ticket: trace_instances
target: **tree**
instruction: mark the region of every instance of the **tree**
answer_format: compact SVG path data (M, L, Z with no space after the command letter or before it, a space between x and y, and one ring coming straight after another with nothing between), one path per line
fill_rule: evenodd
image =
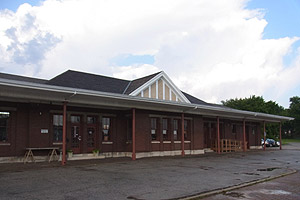
M290 117L296 118L291 122L292 127L291 128L292 134L299 137L300 135L300 97L296 96L290 98L290 104L288 112Z

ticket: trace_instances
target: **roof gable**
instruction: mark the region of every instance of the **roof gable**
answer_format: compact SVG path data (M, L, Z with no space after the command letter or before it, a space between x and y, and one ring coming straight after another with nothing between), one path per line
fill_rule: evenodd
M140 85L141 86L132 91L129 95L134 96L139 96L143 97L154 98L163 100L176 101L188 103L190 103L190 102L186 96L181 92L171 80L163 71L153 75L152 78Z
M158 72L138 79L132 80L128 86L128 87L124 93L125 94L129 94L131 93L140 87L144 84L146 83L160 73L162 72Z

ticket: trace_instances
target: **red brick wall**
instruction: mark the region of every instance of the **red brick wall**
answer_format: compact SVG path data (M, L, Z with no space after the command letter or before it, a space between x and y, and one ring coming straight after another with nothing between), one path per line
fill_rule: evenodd
M204 148L204 135L203 122L203 118L201 117L195 116L193 119L193 136L192 145L191 149L193 150L202 149Z
M142 110L136 110L136 152L141 152L150 151L151 149L151 145L150 147L151 142L150 127L151 127L150 122L149 114L146 112Z
M28 147L49 147L50 143L50 134L49 129L50 115L49 110L44 108L40 109L39 107L32 106L29 112L28 120L29 128L28 143ZM41 133L41 129L48 129L48 133Z
M24 107L19 107L17 108L16 117L16 121L14 125L14 126L16 130L15 132L11 132L12 135L16 135L15 140L15 151L12 151L12 155L24 155L25 153L25 148L27 147L29 140L28 142L29 128L29 114L27 109L23 106Z
M10 145L0 145L0 156L20 156L24 155L26 147L43 147L54 146L53 141L53 124L52 120L53 114L62 114L62 105L51 105L31 103L32 104L1 102L1 107L12 108L11 114L9 140ZM121 111L105 109L72 107L68 105L67 110L68 115L67 124L67 137L69 141L66 148L71 149L71 133L70 114L79 114L82 118L81 126L82 138L82 144L81 153L87 153L92 150L86 147L86 131L87 127L85 118L88 114L97 115L98 119L97 123L96 142L95 148L99 148L101 152L130 152L132 149L132 144L127 139L127 119L131 120L132 110ZM175 144L173 136L173 119L179 119L178 136L178 140L181 140L181 113L173 113L142 110L136 110L136 152L162 151L181 150L181 143ZM196 150L204 148L204 136L211 131L212 139L216 139L217 135L216 128L216 119L204 119L200 116L190 115L185 116L189 123L189 134L188 139L192 143L185 143L185 150ZM240 140L243 140L243 136L242 121L221 120L220 131L221 137ZM112 123L111 138L112 144L102 144L102 128L100 116L111 115ZM151 144L150 121L150 116L157 116L159 140L159 144ZM260 124L256 123L257 127L255 136L250 129L248 130L249 146L260 144L260 139L261 131ZM162 130L162 118L168 118L168 132L169 136L167 140L172 143L163 143ZM211 129L207 129L205 133L203 127L204 121L211 123ZM232 123L237 124L237 132L236 136L232 134ZM48 129L48 133L41 133L41 129Z

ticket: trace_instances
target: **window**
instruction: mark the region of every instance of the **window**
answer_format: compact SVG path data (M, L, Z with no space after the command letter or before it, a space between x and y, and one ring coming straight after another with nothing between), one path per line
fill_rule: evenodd
M128 118L127 121L127 141L132 141L132 118Z
M63 129L63 115L53 115L53 142L60 142L62 141Z
M95 147L96 141L96 131L97 117L95 116L87 116L86 120L87 122L87 135L86 139L87 143L87 147L91 149Z
M87 116L87 124L96 124L97 121L95 116Z
M92 148L95 146L95 127L88 127L87 130L87 147Z
M232 133L235 134L237 133L237 128L235 124L233 124L232 127Z
M178 120L173 120L173 128L174 130L173 129L174 140L178 140Z
M80 116L71 116L71 123L80 123Z
M0 112L0 142L7 142L8 140L8 123L10 115L10 113L8 112Z
M151 136L152 140L157 140L158 139L157 136L157 129L156 131L157 127L157 119L155 118L151 118Z
M168 119L162 119L163 131L163 138L164 140L168 140Z
M188 121L186 120L184 120L184 138L185 140L188 139Z
M252 128L252 134L255 135L256 129L256 127L254 125Z
M110 133L111 126L110 128L111 119L107 117L103 117L102 120L102 125L103 141L109 141L111 136Z

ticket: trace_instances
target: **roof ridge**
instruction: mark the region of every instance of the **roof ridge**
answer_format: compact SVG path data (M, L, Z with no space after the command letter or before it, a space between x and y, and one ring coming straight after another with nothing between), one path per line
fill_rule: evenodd
M133 81L130 81L124 90L122 94L125 94L127 90L132 82Z
M25 78L39 80L47 81L49 79L38 78L27 76L14 74L8 73L0 72L0 74L5 75L17 77L21 78Z
M149 77L150 76L158 75L160 73L164 71L160 71L146 76L145 76L135 79L131 80L134 81L138 80Z
M86 72L80 71L69 69L64 72L52 78L53 79L56 77L61 75L67 72L72 72L84 74L89 75L95 76L108 78L113 79L125 81L129 81L129 82L132 80L118 78L111 76L99 74Z
M48 79L37 78L26 76L12 74L0 72L0 78L5 79L20 81L27 82L35 83L46 84L48 81Z

